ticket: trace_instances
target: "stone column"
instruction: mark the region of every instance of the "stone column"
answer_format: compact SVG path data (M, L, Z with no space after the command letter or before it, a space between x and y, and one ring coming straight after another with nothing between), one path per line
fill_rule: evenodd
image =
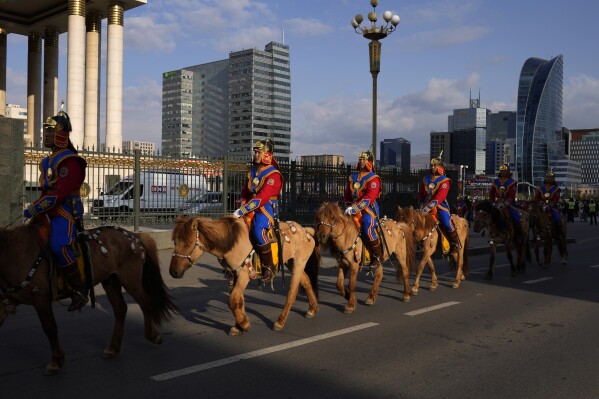
M76 148L82 148L83 144L84 125L85 75L85 0L68 0L68 27L67 72L67 99L65 111L69 114L72 127L70 138Z
M46 118L56 115L57 111L58 97L58 66L59 32L56 27L47 27L44 36L44 70L43 93L43 110L42 119L44 122Z
M100 67L101 45L101 14L97 11L90 11L86 18L86 50L85 93L85 127L83 145L84 149L92 149L99 150L99 111L100 89Z
M122 148L122 107L123 51L124 11L123 6L118 3L111 3L108 9L107 57L106 98L106 150L111 151L115 148L119 153Z
M7 51L7 34L6 29L0 28L0 116L5 116L6 104L6 73Z
M40 34L33 33L29 35L28 42L28 56L27 79L27 124L26 145L30 146L41 147L41 101L42 97L41 84L42 41Z
M22 222L23 209L23 205L19 202L24 192L24 156L23 133L24 127L23 120L10 118L0 118L0 154L0 180L2 183L2 188L0 191L0 226L5 227L11 224L17 225Z

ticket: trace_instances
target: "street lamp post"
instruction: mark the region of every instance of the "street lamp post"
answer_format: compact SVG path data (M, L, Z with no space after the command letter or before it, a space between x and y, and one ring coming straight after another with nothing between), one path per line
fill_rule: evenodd
M370 26L361 26L363 19L362 14L357 14L351 23L356 32L370 41L369 46L370 70L373 79L372 124L372 149L375 165L376 163L376 152L377 114L377 77L380 70L381 46L380 41L395 30L400 21L400 17L394 14L390 11L385 11L382 16L386 24L376 27L377 18L375 9L380 0L369 0L374 10L368 13L368 19L371 23Z

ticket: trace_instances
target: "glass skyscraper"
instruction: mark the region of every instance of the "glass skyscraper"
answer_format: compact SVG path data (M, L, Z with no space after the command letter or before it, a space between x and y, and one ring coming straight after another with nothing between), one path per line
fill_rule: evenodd
M275 159L289 162L291 127L291 92L289 46L271 41L264 50L250 49L230 53L227 59L163 73L162 122L162 140L163 154L178 157L196 157L222 155L237 155L245 159L252 159L253 142L269 137L275 142Z
M519 181L528 182L538 187L543 181L545 174L558 160L563 158L565 153L564 144L561 138L562 124L563 78L563 56L560 55L548 61L538 58L528 58L522 68L519 81L517 106L516 143L516 176Z

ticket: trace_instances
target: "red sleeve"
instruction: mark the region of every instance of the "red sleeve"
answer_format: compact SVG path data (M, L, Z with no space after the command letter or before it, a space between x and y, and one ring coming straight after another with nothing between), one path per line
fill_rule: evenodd
M58 176L56 183L53 189L47 191L38 199L32 204L34 205L42 201L47 197L56 197L55 207L60 204L74 191L79 190L85 178L85 173L79 161L75 158L68 158L60 162L57 172Z
M353 203L353 199L351 183L352 183L351 176L348 180L344 194L344 201L346 205Z
M494 202L496 199L496 190L495 185L492 185L489 192L489 200Z
M515 203L515 199L517 188L517 183L515 183L511 185L509 191L507 195L507 199L511 201L513 203Z
M422 204L426 198L427 196L427 191L425 187L425 183L424 182L420 185L418 193L418 198L419 204Z

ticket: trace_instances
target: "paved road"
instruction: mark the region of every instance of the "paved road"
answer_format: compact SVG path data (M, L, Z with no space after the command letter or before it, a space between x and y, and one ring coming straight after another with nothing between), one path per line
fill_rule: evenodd
M42 371L50 352L33 309L24 306L0 328L0 386L2 397L61 397L228 398L232 397L339 398L594 398L599 397L595 368L599 352L596 342L599 320L596 316L599 293L595 285L599 278L599 228L580 223L570 224L571 254L569 266L562 266L556 259L547 271L530 264L526 275L510 278L505 256L499 255L497 272L492 283L483 279L489 257L481 255L471 257L471 274L458 290L450 289L452 277L445 261L436 261L442 284L434 293L427 290L428 278L424 279L422 292L409 303L401 303L402 289L395 282L388 266L378 301L372 308L363 304L371 282L361 274L358 286L358 307L353 315L342 314L344 301L334 289L334 259L323 257L319 314L312 320L303 318L308 303L302 296L292 310L286 329L280 333L270 330L284 302L285 290L278 284L274 293L249 287L245 295L253 330L237 338L225 335L233 321L226 304L228 286L214 257L206 256L179 281L166 274L172 251L159 251L165 280L182 313L162 328L164 343L157 347L144 340L139 308L130 301L123 353L112 361L99 358L111 332L111 313L100 291L98 308L73 315L56 304L60 336L67 355L67 365L58 377L42 377Z

